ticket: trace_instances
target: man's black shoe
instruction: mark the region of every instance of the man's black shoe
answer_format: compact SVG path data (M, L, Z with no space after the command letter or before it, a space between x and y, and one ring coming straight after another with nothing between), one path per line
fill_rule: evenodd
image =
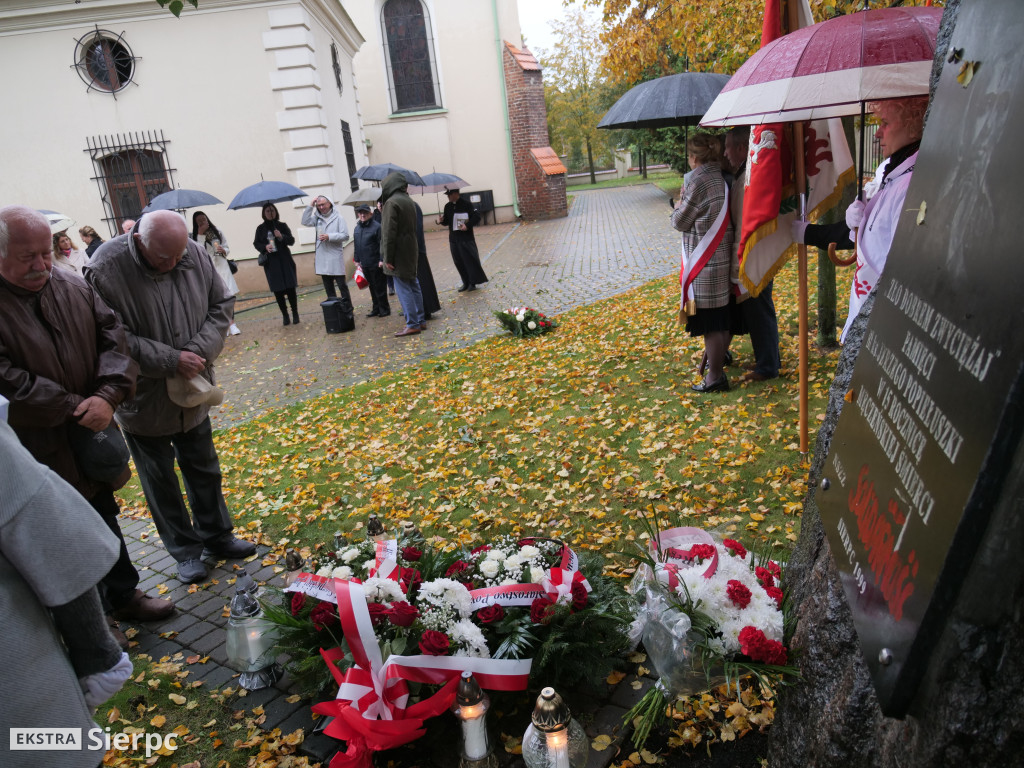
M244 558L255 554L256 549L253 543L240 539L229 533L207 542L204 548L203 557L227 558L231 559Z

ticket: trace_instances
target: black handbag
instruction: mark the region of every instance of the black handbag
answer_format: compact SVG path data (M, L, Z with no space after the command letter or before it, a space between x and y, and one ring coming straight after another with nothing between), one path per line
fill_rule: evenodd
M258 256L257 262L259 266L264 267L268 262L269 258L269 254L266 252L261 252Z
M227 261L231 274L236 274L239 270L237 263L233 260L227 258Z

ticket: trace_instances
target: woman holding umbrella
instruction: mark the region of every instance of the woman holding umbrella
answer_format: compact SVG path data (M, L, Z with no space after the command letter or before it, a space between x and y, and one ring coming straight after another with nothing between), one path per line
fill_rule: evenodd
M725 358L732 321L730 298L734 268L737 264L733 242L733 228L729 218L729 195L719 162L721 150L718 139L708 134L698 134L690 139L687 146L689 164L694 170L686 185L684 195L673 211L671 219L673 227L683 233L683 256L684 264L680 316L690 336L704 336L707 371L704 379L691 388L697 392L728 391L729 383L724 371Z
M260 255L258 263L263 267L269 288L273 292L278 305L282 313L284 326L300 322L296 297L297 273L295 264L288 248L296 241L288 226L279 219L279 215L275 205L268 203L262 207L263 221L256 230L253 245ZM290 319L285 301L286 297L293 314Z
M849 313L841 336L843 340L867 297L878 282L885 265L913 172L921 139L928 97L920 96L869 103L867 108L874 113L879 122L876 134L886 159L880 189L867 202L855 201L847 209L845 221L830 225L812 225L796 220L791 227L794 242L826 248L834 242L838 248L852 248L851 233L857 230L856 267L850 298Z

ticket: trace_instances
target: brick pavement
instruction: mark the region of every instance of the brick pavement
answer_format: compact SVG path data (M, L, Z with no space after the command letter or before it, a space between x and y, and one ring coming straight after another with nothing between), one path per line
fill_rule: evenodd
M370 297L353 289L357 330L346 334L326 334L319 306L323 290L309 290L300 297L301 325L282 327L276 304L246 301L252 307L237 313L242 335L230 338L217 366L218 382L227 393L227 404L211 413L216 429L259 416L270 408L301 401L502 332L491 315L493 309L531 303L552 316L625 291L678 269L680 238L668 225L667 195L652 185L575 193L567 218L552 221L496 225L477 229L477 240L490 282L477 292L457 294L458 279L447 248L447 232L428 233L428 253L443 309L420 336L398 339L391 335L402 326L395 301L391 318L365 319ZM177 580L175 563L164 549L150 520L124 518L121 525L146 591L155 592L163 584L179 611L164 623L134 627L132 654L145 653L155 658L198 655L208 660L185 668L209 690L227 685L237 688L237 674L225 666L224 636L225 612L237 575L244 569L261 583L275 578L274 566L261 566L264 548L247 561L209 562L212 576L194 592ZM308 701L288 703L290 683L286 675L276 686L231 701L238 710L264 706L266 728L307 729L303 751L323 761L339 743L320 734L309 736L312 724ZM618 723L637 694L630 690L627 701L595 702L594 723ZM588 768L603 768L616 752L612 749L592 753Z

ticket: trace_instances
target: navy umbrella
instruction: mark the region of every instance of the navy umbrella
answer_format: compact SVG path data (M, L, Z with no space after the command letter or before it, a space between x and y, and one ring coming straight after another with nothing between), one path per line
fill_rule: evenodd
M308 195L303 190L288 183L276 181L262 181L256 184L247 187L237 193L228 206L229 210L254 207L262 208L266 204L289 201Z
M222 204L221 200L208 193L199 190L181 189L174 189L155 196L143 210L142 213L158 210L180 210L207 205Z
M697 125L729 79L727 75L697 72L686 72L659 78L642 83L629 90L615 103L598 124L597 128L612 129L664 128Z
M360 179L374 181L382 181L385 177L394 172L401 173L406 180L411 185L424 186L424 181L417 172L389 163L383 163L360 167L356 173L352 175L352 179Z

